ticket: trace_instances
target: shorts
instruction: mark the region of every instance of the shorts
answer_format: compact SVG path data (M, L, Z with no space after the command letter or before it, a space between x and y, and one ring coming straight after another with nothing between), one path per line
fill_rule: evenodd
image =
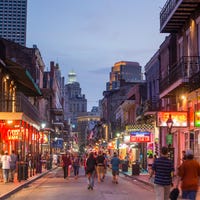
M112 170L112 175L114 176L119 175L119 170Z

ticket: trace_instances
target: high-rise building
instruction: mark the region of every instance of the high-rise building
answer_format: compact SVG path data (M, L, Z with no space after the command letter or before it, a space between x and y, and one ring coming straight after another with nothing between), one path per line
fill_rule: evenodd
M68 73L68 82L65 86L65 92L64 96L65 100L64 107L64 117L65 119L71 127L72 129L72 131L76 131L77 127L77 116L84 114L87 112L87 99L86 99L84 94L81 93L81 88L79 82L76 81L76 73L72 71Z
M20 44L21 45L26 46L26 35L27 15L27 0L0 0L0 37L10 40Z
M121 86L121 82L141 82L142 78L141 66L140 66L138 62L122 61L118 62L116 62L112 68L111 72L110 73L110 78L109 82L107 82L106 86L106 90L112 90L119 89Z

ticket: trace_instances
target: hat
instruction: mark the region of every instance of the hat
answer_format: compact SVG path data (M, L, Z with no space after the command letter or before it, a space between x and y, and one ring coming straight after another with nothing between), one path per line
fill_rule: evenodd
M193 155L193 151L189 149L190 150L186 150L186 156Z

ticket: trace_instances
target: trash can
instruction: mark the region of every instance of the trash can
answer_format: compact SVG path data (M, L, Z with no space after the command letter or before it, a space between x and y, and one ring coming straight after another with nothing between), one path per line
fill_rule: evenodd
M139 175L140 173L140 167L139 163L134 163L136 164L132 164L132 175Z
M49 161L48 159L46 162L46 169L49 170L52 168L51 163L50 159Z
M22 180L27 180L28 178L28 163L26 162L19 162L18 164L17 177L19 182Z
M124 172L128 172L128 164L126 163L122 163L122 171Z

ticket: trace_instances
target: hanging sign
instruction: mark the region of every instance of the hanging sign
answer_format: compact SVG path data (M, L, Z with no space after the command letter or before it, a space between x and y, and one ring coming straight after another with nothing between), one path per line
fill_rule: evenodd
M196 127L200 127L200 111L196 111L194 114L195 118L194 116L194 126Z
M144 143L152 141L151 140L151 133L146 131L142 132L143 131L132 131L134 132L130 132L130 142L138 142L138 143L142 142L140 143L144 142Z

